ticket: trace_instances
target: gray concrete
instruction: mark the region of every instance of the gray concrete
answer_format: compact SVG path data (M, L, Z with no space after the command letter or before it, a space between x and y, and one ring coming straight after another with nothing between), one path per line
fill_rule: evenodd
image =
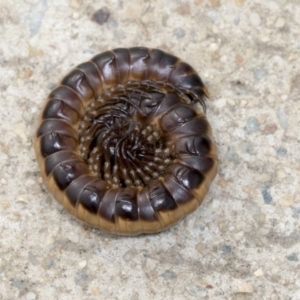
M258 0L122 1L0 0L0 119L0 277L0 299L85 299L129 299L133 300L164 299L300 299L300 200L299 191L300 159L299 153L300 143L300 2L296 0ZM127 47L135 45L160 48L173 53L192 64L206 82L212 95L207 112L219 150L220 164L218 175L204 203L197 211L173 228L157 235L128 238L111 236L85 226L66 213L62 206L56 202L43 186L33 151L32 138L40 109L47 95L59 80L75 65L87 60L96 53L120 46ZM105 5L110 12L110 17L100 16L101 25L91 21L91 15Z

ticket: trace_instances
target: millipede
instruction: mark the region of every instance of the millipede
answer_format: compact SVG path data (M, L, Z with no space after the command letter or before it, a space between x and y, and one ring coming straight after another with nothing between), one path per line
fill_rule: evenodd
M212 139L212 130L205 114L206 108L205 101L208 96L208 91L198 74L191 66L173 55L158 49L151 49L142 47L119 48L96 55L92 59L77 66L51 91L42 109L34 139L34 146L43 181L50 192L72 215L93 227L99 228L107 232L122 235L134 235L160 232L172 226L196 209L204 199L217 172L218 159L216 146Z

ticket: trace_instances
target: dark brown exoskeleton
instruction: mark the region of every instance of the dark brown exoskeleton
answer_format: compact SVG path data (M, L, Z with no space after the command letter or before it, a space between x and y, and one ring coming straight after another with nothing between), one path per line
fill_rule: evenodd
M35 137L35 149L43 180L52 194L72 214L86 223L112 233L128 235L159 232L173 225L200 205L217 171L217 149L211 138L211 128L198 102L205 111L204 99L207 95L206 89L200 78L192 67L174 56L157 49L137 47L127 49L121 48L99 54L72 70L49 95L41 114Z

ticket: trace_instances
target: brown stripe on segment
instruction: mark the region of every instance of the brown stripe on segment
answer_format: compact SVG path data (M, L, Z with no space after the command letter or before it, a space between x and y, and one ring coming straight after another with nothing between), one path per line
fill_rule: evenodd
M197 186L188 190L187 188L186 188L172 177L167 176L168 180L168 185L171 190L179 188L176 191L176 196L174 193L174 198L175 200L177 196L178 198L178 205L187 213L185 214L189 214L192 212L201 204L208 192L210 185L211 182L209 178L205 177L203 181ZM183 202L180 194L184 189L194 196L191 200L187 202ZM181 188L177 187L181 185ZM173 182L172 186L171 182Z
M87 79L85 75L85 73L78 69L74 69L67 75L62 79L61 84L65 86L67 86L74 90L80 95L86 105L89 102L90 98L94 96L94 92Z
M172 195L177 204L179 205L184 212L185 215L187 215L194 211L199 205L200 204L198 200L192 193L177 182L169 175L167 175L164 179L165 186L166 186Z
M128 188L121 189L117 196L116 201L115 207L116 227L116 232L123 234L137 234L141 232L141 225L139 219L138 211L137 194L137 188L128 187Z
M75 208L77 203L80 202L80 197L86 186L92 181L97 179L95 176L91 175L85 175L85 174L80 177L79 177L72 181L65 191L65 194L69 203ZM94 210L92 211L97 210L93 213L97 213L98 207L94 209L93 205L95 204L95 201L92 201L87 207L90 209Z
M116 215L122 218L130 220L138 220L138 216L137 197L137 192L135 188L127 187L129 188L126 188L120 189L116 199L116 208L115 206L116 211Z
M116 232L115 215L115 204L117 195L120 189L116 188L112 188L112 189L107 190L103 197L102 202L101 200L99 211L98 210L99 221L102 229L115 233Z
M64 202L65 195L64 191L63 191L58 188L54 178L51 173L50 176L45 178L44 181L45 182L48 189L49 190L50 190L54 198L58 201L63 204Z
M116 59L116 65L118 70L119 78L118 78L120 83L124 83L128 81L130 77L130 56L129 49L127 48L118 48L113 50L114 55Z
M184 216L184 213L177 204L172 196L168 190L160 180L156 180L149 182L148 186L149 194L149 200L151 204L159 219L163 230L171 226L178 221Z
M193 92L196 95L201 99L208 96L208 93L206 88L201 79L195 70L189 65L183 62L180 62L176 67L172 73L169 78L169 82L175 85L177 88Z
M99 209L100 204L108 188L108 184L105 181L97 179L96 180L90 181L83 189L79 196L79 203L87 210L91 213L93 214L97 214Z
M186 89L186 90L194 92L199 98L202 98L207 96L206 89L200 77L195 73L185 77L177 86L181 89Z
M156 73L156 75L154 79L158 81L168 82L169 81L169 77L174 69L175 69L176 65L179 61L179 58L171 54L165 52L162 54L164 54L161 58L159 62L159 68L157 68Z
M48 99L60 99L67 103L70 107L74 109L81 117L84 115L85 111L82 99L81 100L80 95L70 88L63 86L60 85L52 91L48 97Z
M172 135L175 135L179 134L186 135L199 134L208 135L210 136L212 131L210 125L205 117L197 117L180 126L179 126L173 130Z
M42 116L43 119L62 119L74 125L78 122L79 118L79 113L78 115L77 111L70 107L67 103L60 99L50 99L47 103L43 111Z
M166 210L170 210L175 209L177 205L172 196L169 192L164 186L160 180L155 180L148 183L149 195L149 200L154 210L155 211Z
M164 211L160 211L158 212L161 217L165 220L165 229L170 227L177 223L179 221L185 216L185 212L184 211L181 207L176 201L173 194L171 192L166 185L164 179L162 179L162 183L172 196L176 204L176 208L171 210Z
M144 187L138 194L138 203L139 211L138 209L139 214L139 218L142 220L149 221L149 222L158 221L155 211L152 206L149 199L149 192L147 187Z
M89 61L76 66L76 68L80 70L84 73L89 84L93 90L95 96L98 96L103 90L103 85L100 74L97 67L94 62L90 61Z
M147 80L156 80L157 74L158 73L160 68L160 64L159 64L161 60L164 56L165 54L166 53L161 50L157 49L149 49L150 59L149 57L148 66L148 75Z
M198 200L200 204L201 204L208 192L211 184L211 180L207 177L205 177L205 179L199 186L192 190L191 191L195 196Z
M45 172L46 176L49 176L55 167L61 163L65 162L69 160L76 160L80 163L84 162L82 158L80 156L73 152L69 151L59 151L45 158L44 163Z
M206 156L210 154L216 155L214 144L209 136L201 135L187 135L189 136L184 136L178 137L178 138L175 142L175 152L179 155L188 154L186 155Z
M201 135L203 136L195 135L186 136L180 137L175 141L175 152L178 154L180 162L192 168L197 169L201 173L213 180L217 172L217 150L216 146L213 142L209 136Z
M167 170L167 174L171 175L178 183L188 190L197 188L205 179L205 176L196 170L194 169L179 163L173 163Z
M78 144L76 140L72 137L64 135L60 133L54 132L50 132L45 134L41 137L39 141L40 145L40 150L42 157L46 157L54 153L59 151L66 150L76 152L78 147Z
M203 200L208 191L211 181L208 177L206 177L195 169L191 168L179 163L175 163L168 168L167 172L175 181L186 189L192 192L199 201L200 204L202 200Z
M130 60L130 80L138 80L136 81L144 80L148 78L148 68L150 57L148 48L140 47L131 47L133 48L129 48Z
M44 159L44 164L40 165L43 179L47 186L54 196L59 202L64 203L65 194L64 191L67 186L75 179L89 172L88 168L85 164L81 157L74 153L69 151L59 151L49 156ZM67 165L76 165L77 170L81 165L82 169L77 171L76 172L68 167L64 172L63 167Z
M161 117L160 122L161 128L166 132L170 133L177 128L194 119L197 115L197 114L194 108L187 104L183 103L179 103L170 109Z
M215 178L217 171L217 164L216 159L209 157L204 157L188 155L181 155L179 159L186 165L190 166L192 168L196 169L203 174L211 179L211 181Z
M65 190L71 183L73 181L77 178L83 175L89 174L90 171L89 171L88 167L85 162L81 162L77 160L70 160L65 162L61 162L60 164L55 167L52 173L57 186L60 190Z
M79 196L85 185L89 182L97 178L91 175L83 175L73 180L64 192L64 196L62 202L64 206L71 214L76 216L77 218L78 213L77 209L79 200Z
M211 158L207 157L203 157L191 155L181 155L180 158L184 163L188 165L192 168L196 169L200 172L205 174L206 173L212 169L214 162L215 161Z
M99 212L98 212L100 216L109 221L114 222L115 218L115 204L117 196L120 190L119 188L112 188L108 190L107 190L103 197L100 207Z
M119 83L118 76L118 74L116 64L116 60L113 52L111 51L107 51L95 56L90 61L94 62L98 69L99 73L101 76L102 83L105 85L103 88L113 86L111 85Z
M76 211L76 217L85 222L93 226L102 228L101 218L99 217L98 212L105 193L107 192L108 186L106 182L102 180L96 179L89 182L83 189L79 196L79 200L77 204Z
M77 139L78 135L77 131L70 125L67 123L61 120L57 119L48 119L43 121L42 121L38 129L37 133L37 137L39 137L47 133L51 132L55 132L68 136L72 137L76 139Z
M40 169L40 174L42 178L43 182L47 183L47 176L45 172L45 166L44 161L45 163L45 158L41 155L40 138L37 138L35 135L34 140L34 148L36 155L37 162Z
M195 73L190 73L192 74L188 74L185 76L178 77L180 78L177 82L176 79L174 77L170 77L174 80L174 84L179 88L189 90L195 88L204 87L204 85L200 77Z
M143 232L147 233L151 233L161 231L162 227L158 217L151 204L149 198L149 192L147 187L144 188L138 192L138 197L137 197L139 217L141 225L143 228Z
M175 66L175 68L173 69L171 74L170 74L168 82L169 82L175 85L176 86L180 86L180 82L181 82L188 76L196 73L194 69L188 64L182 61L179 61Z

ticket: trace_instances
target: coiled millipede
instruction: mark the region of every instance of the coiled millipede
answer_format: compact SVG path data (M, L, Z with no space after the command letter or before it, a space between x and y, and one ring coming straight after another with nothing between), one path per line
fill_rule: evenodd
M199 76L191 66L172 55L157 49L135 48L120 48L97 55L90 60L75 67L50 94L41 113L35 137L35 150L43 181L54 197L72 214L89 225L100 228L111 233L129 235L158 232L168 228L196 209L202 202L217 171L217 149L211 138L211 128L205 116L205 99L207 91Z

